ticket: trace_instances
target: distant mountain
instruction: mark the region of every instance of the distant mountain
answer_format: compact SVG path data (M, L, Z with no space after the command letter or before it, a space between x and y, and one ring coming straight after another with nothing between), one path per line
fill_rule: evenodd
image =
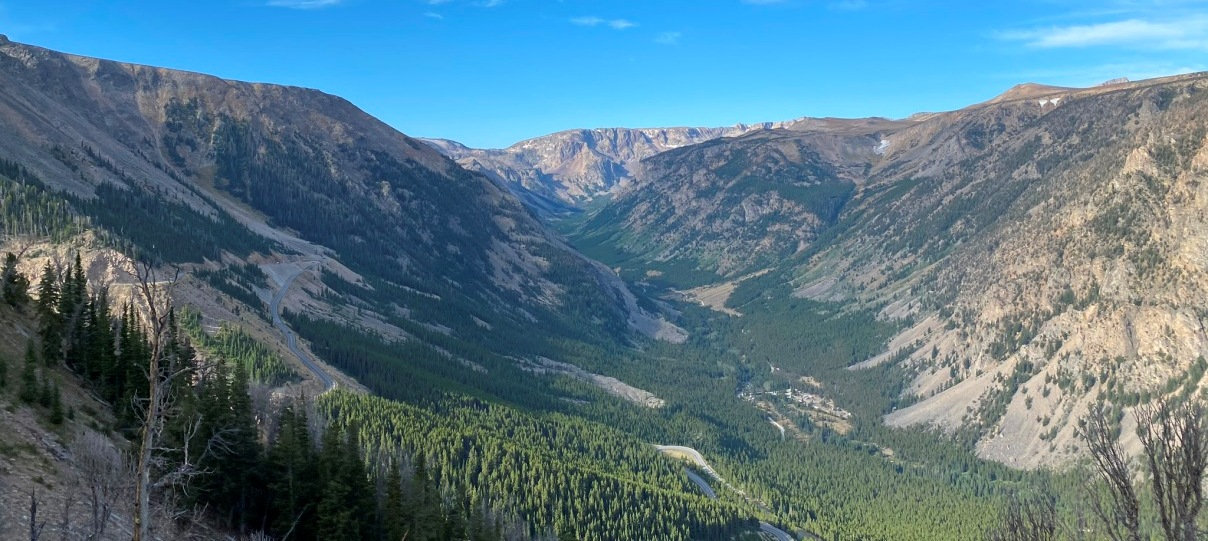
M1208 75L1197 74L1084 89L1021 85L992 100L953 112L916 115L902 122L838 123L823 129L753 133L664 152L645 160L637 175L605 205L582 218L572 237L578 247L605 260L635 281L653 277L681 288L707 286L709 292L739 290L729 303L709 301L734 313L753 313L780 297L822 302L836 310L872 309L903 327L884 354L859 366L894 361L911 374L906 393L918 402L889 414L886 421L895 425L934 424L977 440L981 455L1019 466L1060 462L1076 452L1075 421L1097 396L1128 407L1165 391L1203 386L1194 362L1208 353L1208 261L1202 256L1208 243L1208 135ZM788 357L778 361L809 374L809 362Z
M770 122L711 128L686 127L633 129L615 128L568 130L519 142L504 149L473 149L446 139L427 139L423 140L470 170L483 173L505 186L509 186L538 210L557 212L574 208L633 179L640 160L665 151L722 137L731 137L753 132L780 129L797 129L820 121L813 119L800 119L786 122Z

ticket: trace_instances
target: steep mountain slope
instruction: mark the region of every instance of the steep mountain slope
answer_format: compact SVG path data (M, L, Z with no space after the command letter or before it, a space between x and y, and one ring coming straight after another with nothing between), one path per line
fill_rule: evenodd
M19 252L19 271L36 278L47 263L73 278L58 282L74 301L36 310L28 304L14 332L0 332L2 363L13 375L24 338L39 351L57 353L50 324L68 321L72 337L88 336L87 359L63 339L65 393L101 393L89 405L104 415L76 414L128 447L137 422L137 378L110 378L119 362L134 377L149 361L131 315L108 327L77 314L102 312L92 294L108 288L113 308L129 298L131 253L163 262L157 281L183 309L178 320L200 355L249 365L254 391L195 380L206 401L197 413L222 435L231 412L239 411L239 460L214 459L221 467L206 473L213 521L226 534L263 527L291 539L364 538L326 532L391 531L371 495L395 473L427 471L429 483L404 482L424 498L411 519L445 517L448 523L506 522L498 538L653 539L750 539L762 520L801 537L966 539L986 530L1003 495L1031 475L974 460L967 451L920 434L880 432L827 400L772 388L779 378L809 383L791 371L805 363L867 355L898 327L869 315L783 330L784 322L757 311L720 322L702 309L685 307L678 322L700 331L690 336L650 313L664 304L631 293L611 270L566 248L496 181L469 171L331 96L308 90L226 81L200 75L89 59L0 42L0 168L1 249ZM760 160L741 181L758 183L763 169L790 168L812 176L799 184L787 174L773 189L796 219L814 217L792 257L801 258L844 223L842 198L814 197L817 189L859 193L863 161L884 150L879 120L807 122L799 143L783 130L760 132ZM68 457L51 459L34 449L0 449L1 458L20 462L25 481L3 491L5 499L36 485L54 484L61 495L76 492ZM280 317L307 353L341 371L331 392L294 386L307 369L273 367L293 355L272 314L282 296ZM692 446L728 484L709 498L691 481L682 464L660 454L652 443ZM0 400L32 430L21 438L33 443L54 431L53 406L35 405L4 389ZM815 338L782 359L746 357L747 346L770 335ZM757 283L783 287L789 276L776 271L747 279L735 293L747 298ZM283 398L312 396L303 409L314 423L279 412ZM733 321L772 323L740 340ZM811 404L826 410L834 422L810 425ZM773 395L800 402L796 409L769 407ZM70 451L77 442L68 428L57 435ZM745 187L733 177L720 177L726 190ZM667 340L641 340L632 326ZM369 471L349 458L371 458ZM738 253L723 260L741 269Z
M879 150L882 136L909 124L880 119L830 120L794 130L777 130L754 133L739 138L718 140L661 153L642 162L636 181L618 191L613 202L578 226L577 244L591 253L602 247L640 260L668 264L667 271L675 270L680 282L695 275L706 281L710 275L729 277L759 269L804 249L823 231L834 223Z
M481 172L503 185L508 186L533 207L543 212L560 213L573 209L633 178L639 160L664 151L723 137L731 137L753 132L784 128L790 129L812 123L814 119L800 119L786 122L770 122L711 128L687 127L634 129L614 128L568 130L519 142L504 149L472 149L454 141L430 138L425 141L469 170Z
M1204 307L1208 300L1208 265L1203 256L1208 240L1203 177L1208 166L1208 75L1192 75L1081 90L1024 85L990 101L958 111L915 116L906 122L843 133L755 134L663 153L643 162L639 178L575 232L576 244L637 276L665 271L668 284L693 286L762 270L771 273L739 285L728 307L742 313L759 309L771 297L792 295L847 310L871 308L903 328L884 354L859 366L893 361L915 375L908 392L920 401L886 417L892 425L935 424L975 440L982 455L1025 467L1062 461L1077 449L1073 430L1087 403L1099 396L1128 407L1159 393L1200 385L1195 359L1208 353ZM827 193L793 203L783 193L792 185L848 190L848 200ZM809 361L790 363L808 373Z
M663 399L617 379L617 373L648 361L631 343L652 344L636 332L682 342L683 332L653 314L609 270L569 249L505 189L372 118L340 98L305 89L221 80L210 76L73 56L0 39L0 252L19 254L18 270L36 283L44 266L63 271L78 254L87 285L72 289L90 301L106 289L115 309L129 299L133 255L157 263L157 287L168 288L195 347L207 355L237 353L277 362L294 360L268 309L283 286L282 317L297 333L302 348L336 372L337 389L297 388L295 375L311 374L299 364L276 380L257 381L257 441L273 440L282 401L311 396L315 425L346 426L352 456L361 450L394 465L422 456L444 492L430 503L462 514L504 511L527 531L507 538L543 536L557 526L587 538L713 538L757 528L752 511L734 502L711 502L696 494L679 465L660 456L647 442ZM58 436L69 455L41 463L42 449L1 447L0 508L17 509L17 492L45 483L71 494L71 451L81 442L65 428ZM39 320L67 319L78 307L22 314L21 326L1 334L0 360L11 378L27 339L38 350L56 348L38 338ZM75 400L100 385L71 364L66 400L135 419L135 399ZM22 420L31 416L31 406L5 389L0 400ZM371 502L340 516L368 517L367 529L378 511ZM114 433L113 421L90 413L80 421ZM216 482L229 486L257 486L261 480L234 475ZM58 429L41 425L13 445L24 445ZM12 460L28 478L10 486L7 476ZM641 359L622 362L602 354L606 347ZM121 346L136 373L135 347ZM642 422L643 435L625 431ZM220 516L216 523L241 532ZM115 446L131 444L118 434ZM133 315L120 328L137 325Z
M572 312L586 305L602 333L624 333L630 314L615 281L550 236L514 197L484 177L466 171L425 145L397 132L339 98L307 89L229 81L198 74L79 57L8 42L0 45L0 121L9 135L0 142L0 156L21 167L49 189L70 193L96 224L167 260L214 266L255 253L276 258L325 261L326 282L347 284L343 297L373 297L384 302L362 320L401 320L448 329L482 329L475 321L516 327L539 319L577 326ZM154 208L182 227L150 221L145 227L128 227L138 208ZM428 310L408 306L410 299Z

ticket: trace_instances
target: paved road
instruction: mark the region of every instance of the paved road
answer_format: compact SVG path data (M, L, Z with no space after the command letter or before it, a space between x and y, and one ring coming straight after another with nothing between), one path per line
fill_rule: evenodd
M654 445L660 452L667 452L680 453L688 455L694 463L709 475L719 481L723 479L718 475L716 471L712 469L704 458L698 451L690 447L670 445Z
M691 481L693 481L705 494L708 498L713 499L717 498L716 494L706 480L701 477L694 472L686 468L685 467L685 472Z
M654 445L661 452L679 453L687 456L699 467L714 479L740 495L746 497L744 492L730 485L713 470L701 454L697 450L685 446L663 445ZM795 541L791 535L764 521L760 521L760 528L761 532L770 536L778 541ZM716 498L715 493L705 480L691 471L687 471L689 478L701 488L711 498Z
M760 526L761 532L768 534L778 541L795 541L791 535L766 522L760 521Z
M280 303L294 281L300 274L309 269L300 267L298 270L287 276L279 289L272 299L270 305L274 325L285 337L286 344L289 349L315 376L324 386L323 392L333 389L335 385L333 378L329 375L298 347L296 334L287 326L280 316Z

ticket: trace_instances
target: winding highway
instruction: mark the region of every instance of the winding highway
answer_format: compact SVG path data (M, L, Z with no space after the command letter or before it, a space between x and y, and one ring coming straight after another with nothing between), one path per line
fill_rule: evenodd
M744 492L732 486L717 474L698 451L690 447L670 445L654 445L660 452L673 456L687 457L697 466L714 479L742 496L746 496ZM761 533L777 541L795 541L791 535L764 521L759 522ZM713 489L708 485L707 481L689 470L685 470L690 480L694 482L711 499L716 499L716 495Z
M280 316L280 304L285 295L297 277L309 268L301 267L285 278L277 292L271 300L270 306L273 324L283 335L288 348L315 376L323 385L323 392L329 391L335 387L335 383L332 377L328 374L298 347L296 334L287 326Z

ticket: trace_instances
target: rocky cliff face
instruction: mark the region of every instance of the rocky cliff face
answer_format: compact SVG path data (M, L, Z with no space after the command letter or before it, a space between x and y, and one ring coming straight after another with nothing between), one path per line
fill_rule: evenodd
M788 122L772 122L713 128L695 128L687 127L638 129L616 128L569 130L519 142L505 149L472 149L453 141L438 139L424 140L469 170L480 172L511 188L541 211L567 210L606 193L634 178L636 167L642 159L669 150L723 137L731 137L753 132L780 129L793 129L811 123L815 119L802 119Z
M800 296L845 306L873 307L906 327L884 354L859 365L898 361L914 376L909 392L918 402L886 417L894 425L932 424L974 436L984 456L1025 467L1060 462L1077 452L1075 423L1090 402L1101 397L1128 408L1159 394L1202 387L1196 359L1208 354L1208 259L1208 191L1208 76L1201 74L1078 90L1025 84L993 100L958 111L915 116L902 123L750 135L670 151L644 161L634 182L586 220L575 240L587 249L615 245L618 265L678 274L690 285L724 281L759 270L770 272Z
M576 242L587 245L605 245L643 261L667 264L718 277L730 277L755 271L807 248L820 234L834 224L865 175L868 164L877 158L883 135L910 124L879 119L832 120L790 130L760 131L736 138L716 140L659 154L642 162L632 182L616 191L612 204L582 223Z

